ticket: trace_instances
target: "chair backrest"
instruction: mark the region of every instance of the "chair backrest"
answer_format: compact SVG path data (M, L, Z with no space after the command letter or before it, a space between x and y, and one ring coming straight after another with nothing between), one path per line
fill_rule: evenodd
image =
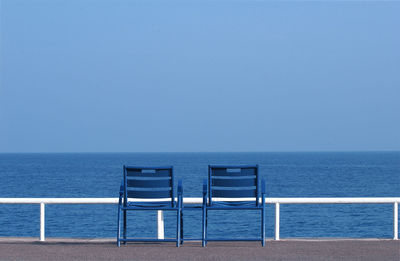
M256 200L254 204L259 205L259 184L258 165L244 165L226 166L210 165L209 168L208 191L209 199L209 204L213 204L213 198L222 198L251 198L255 197Z
M159 199L166 204L171 204L172 208L175 204L175 199L173 168L172 166L162 167L146 167L124 166L124 199L125 205L128 203L130 198L134 198L138 201L145 199Z

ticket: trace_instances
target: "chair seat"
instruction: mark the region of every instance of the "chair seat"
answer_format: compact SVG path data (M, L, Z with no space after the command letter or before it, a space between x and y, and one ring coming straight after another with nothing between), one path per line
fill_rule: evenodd
M227 208L231 207L237 209L235 208L241 207L245 207L249 209L254 209L261 208L261 205L257 206L254 201L237 201L233 202L225 201L215 201L211 204L213 205L208 205L207 208L211 208L213 209L223 207L223 208Z
M141 209L152 210L178 210L178 208L176 205L175 207L171 206L171 203L167 202L129 202L126 206L122 206L121 209L126 210L137 210Z
M155 206L164 207L171 207L171 203L169 202L165 202L162 201L158 202L127 202L126 208L127 207L134 207L132 206L139 207L151 207Z

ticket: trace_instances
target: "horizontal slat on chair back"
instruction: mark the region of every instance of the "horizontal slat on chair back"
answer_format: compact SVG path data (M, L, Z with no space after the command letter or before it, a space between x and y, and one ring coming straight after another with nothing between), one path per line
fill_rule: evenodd
M130 177L170 177L171 175L171 170L169 169L138 169L136 168L128 167L126 168L127 176Z
M143 199L166 198L171 198L171 203L173 200L173 178L172 167L153 167L155 168L147 167L125 167L125 179L126 185L125 192L126 198L139 198Z
M256 169L252 167L242 168L235 168L231 167L225 168L216 167L218 168L211 167L213 176L241 176L256 175Z
M209 166L210 198L211 201L213 197L226 198L257 197L257 181L258 183L257 174L257 166Z
M128 187L145 188L150 188L167 187L171 187L171 178L155 179L129 179L128 177L127 181L127 185Z
M255 175L251 177L253 178L245 178L235 179L231 178L227 179L222 179L214 177L212 179L212 184L213 186L228 187L247 187L256 186L256 177Z
M256 197L256 191L255 189L245 190L225 190L213 189L213 197L224 197L228 198L245 197Z
M169 190L160 190L162 191L156 190L158 191L152 190L128 190L127 193L128 198L170 198L172 192Z

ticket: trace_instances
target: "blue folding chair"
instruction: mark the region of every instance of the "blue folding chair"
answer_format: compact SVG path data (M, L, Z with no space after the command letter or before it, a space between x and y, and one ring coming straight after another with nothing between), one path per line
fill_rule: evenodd
M203 189L203 203L202 208L203 212L202 223L202 246L205 247L208 241L261 241L262 246L265 246L265 181L261 180L261 192L260 190L258 165L250 165L222 166L210 165L208 169L208 180L204 180ZM209 239L207 230L208 224L208 212L211 210L256 210L261 212L261 236L258 238L239 239L235 238L215 238Z
M147 167L123 166L123 178L120 190L118 210L118 221L117 244L120 248L120 242L124 242L141 241L151 241L149 242L165 241L176 242L176 246L179 247L182 239L182 202L183 190L181 181L178 182L178 191L177 200L175 200L174 178L172 166L164 167ZM149 239L127 238L127 211L133 211L136 210L152 210L177 211L177 216L176 239ZM121 215L123 212L123 236L121 239Z

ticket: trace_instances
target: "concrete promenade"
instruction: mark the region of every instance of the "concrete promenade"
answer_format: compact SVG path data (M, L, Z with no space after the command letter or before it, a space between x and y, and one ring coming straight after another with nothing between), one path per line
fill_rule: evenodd
M131 243L118 249L115 243L115 239L63 239L47 238L45 242L41 242L34 238L0 238L0 260L247 260L369 260L387 260L400 261L400 240L380 239L287 239L279 241L268 240L265 248L261 247L259 242L210 242L206 248L202 248L200 242L185 242L182 247L176 248L174 243Z

